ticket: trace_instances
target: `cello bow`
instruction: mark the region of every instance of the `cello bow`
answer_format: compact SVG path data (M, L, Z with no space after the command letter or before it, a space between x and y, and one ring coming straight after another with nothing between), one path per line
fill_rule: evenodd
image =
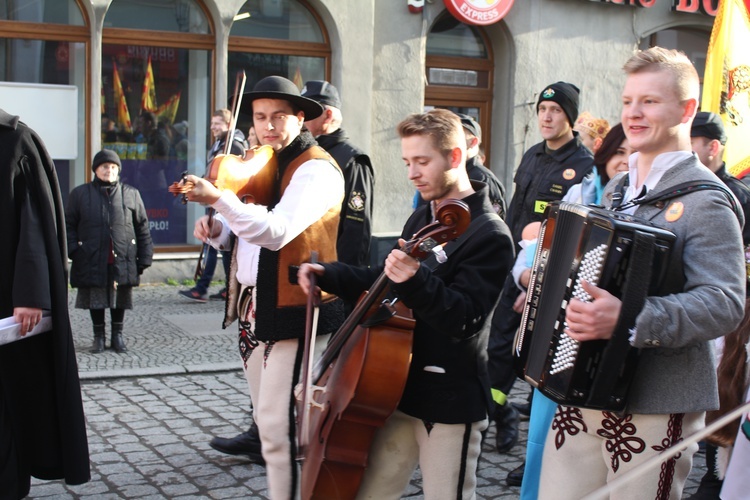
M310 289L308 293L306 309L306 319L303 355L303 369L299 387L301 391L297 398L299 402L298 411L299 432L297 434L297 457L299 461L307 453L311 408L314 403L312 396L313 387L310 383L312 376L314 349L317 336L317 328L320 305L320 292L317 288L317 281L316 276L313 272L310 277ZM314 264L318 262L318 254L314 250L311 254L310 263Z

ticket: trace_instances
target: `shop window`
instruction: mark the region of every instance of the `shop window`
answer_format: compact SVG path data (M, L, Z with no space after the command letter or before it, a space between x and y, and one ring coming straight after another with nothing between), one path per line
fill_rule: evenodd
M4 97L2 108L6 111L17 115L40 135L55 163L64 201L72 188L85 181L87 166L88 136L86 124L88 114L86 69L90 36L84 12L75 0L61 0L57 1L33 0L22 1L0 0L0 91ZM60 99L64 100L66 106L58 106Z
M85 22L83 16L79 7L74 0L58 0L54 1L44 0L26 0L22 1L14 0L0 0L0 20L28 22L43 23L51 23L75 26L85 26Z
M108 10L104 25L105 28L118 28L152 30L158 31L206 34L210 32L207 18L199 4L191 0L174 0L168 1L160 0L114 0Z
M467 114L475 118L483 129L483 137L489 137L491 128L490 115L492 100L493 74L494 70L493 59L486 36L480 28L463 24L446 11L436 21L427 37L426 56L426 70L427 86L425 90L425 111L436 107L449 109L455 112ZM490 153L490 145L488 141L483 144L487 158Z
M273 75L279 75L294 81L301 90L305 81L316 79L326 79L329 71L330 48L327 34L315 12L304 2L293 0L249 0L240 8L230 31L228 63L228 96L233 94L236 74L244 70L247 76L246 90L250 89L262 78ZM248 117L242 117L238 126L246 132L251 124Z
M192 233L194 220L205 211L197 204L183 204L166 189L186 171L199 175L204 175L208 145L207 126L210 120L212 57L215 42L204 7L195 0L160 2L149 0L113 0L104 21L102 53L102 147L115 150L122 159L122 181L140 190L148 214L152 237L159 250L195 243Z

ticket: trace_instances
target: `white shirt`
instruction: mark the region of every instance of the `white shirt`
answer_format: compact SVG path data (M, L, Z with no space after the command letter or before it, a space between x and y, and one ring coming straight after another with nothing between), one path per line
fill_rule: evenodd
M647 192L652 191L666 171L695 154L690 151L674 151L660 154L654 160L650 170L640 187L636 187L638 184L638 177L637 162L639 153L633 153L629 158L629 185L623 196L623 205L628 202L640 196L643 192L644 186ZM638 207L634 206L622 211L625 213L633 215Z
M270 212L266 206L242 203L232 191L224 191L219 199L212 206L217 212L216 220L221 221L223 225L221 235L208 243L219 249L226 249L231 231L238 237L238 262L237 279L242 285L253 286L257 283L258 264L261 247L277 251L290 242L334 207L341 204L344 196L344 181L341 172L326 160L314 159L305 162L295 171L279 203Z

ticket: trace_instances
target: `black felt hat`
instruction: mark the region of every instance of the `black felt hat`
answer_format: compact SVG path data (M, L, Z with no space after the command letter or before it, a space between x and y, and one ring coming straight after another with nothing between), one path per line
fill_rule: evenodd
M92 171L96 171L97 167L102 164L110 162L115 164L122 169L121 161L119 157L115 151L107 149L103 149L97 153L94 157L92 164Z
M711 112L698 112L692 123L691 132L691 137L705 137L712 140L714 139L718 140L722 144L726 144L727 140L727 136L724 127L723 122L720 116Z
M253 90L243 94L240 111L248 116L252 116L252 102L257 99L274 99L285 100L299 107L304 113L306 120L315 119L323 113L323 107L314 100L302 96L297 86L291 81L285 78L278 76L270 76L262 79L254 86Z
M322 80L313 80L305 83L301 93L302 96L312 99L321 104L330 106L341 109L341 102L338 89L329 82Z
M560 105L568 118L571 128L574 124L579 114L579 102L580 92L579 88L572 84L560 81L547 86L540 94L536 108L538 113L540 103L544 101L553 101Z

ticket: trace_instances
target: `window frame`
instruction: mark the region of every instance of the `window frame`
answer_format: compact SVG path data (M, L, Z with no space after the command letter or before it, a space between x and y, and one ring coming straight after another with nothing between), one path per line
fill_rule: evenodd
M448 106L459 107L474 107L479 108L479 123L482 129L483 145L486 157L486 164L490 164L491 152L491 140L492 126L491 113L494 96L494 56L491 42L485 30L478 26L468 26L478 34L485 48L487 54L485 59L426 54L425 61L425 75L427 75L430 68L438 68L464 70L472 70L487 73L487 87L471 87L452 85L431 85L426 81L425 89L424 106L444 107ZM433 24L437 23L442 17L438 16ZM451 15L446 10L443 15ZM426 36L429 37L432 27Z
M23 21L0 20L0 36L5 39L16 39L65 42L72 43L83 43L85 52L84 71L84 77L87 87L91 87L91 63L92 51L91 46L90 21L87 10L83 8L80 0L74 0L81 14L84 24L80 26L51 23L38 23ZM91 100L85 97L84 108L84 132L85 136L84 141L83 161L87 166L92 161L91 154L91 124L89 118L91 111ZM90 90L84 89L84 97ZM89 175L89 168L85 175Z

